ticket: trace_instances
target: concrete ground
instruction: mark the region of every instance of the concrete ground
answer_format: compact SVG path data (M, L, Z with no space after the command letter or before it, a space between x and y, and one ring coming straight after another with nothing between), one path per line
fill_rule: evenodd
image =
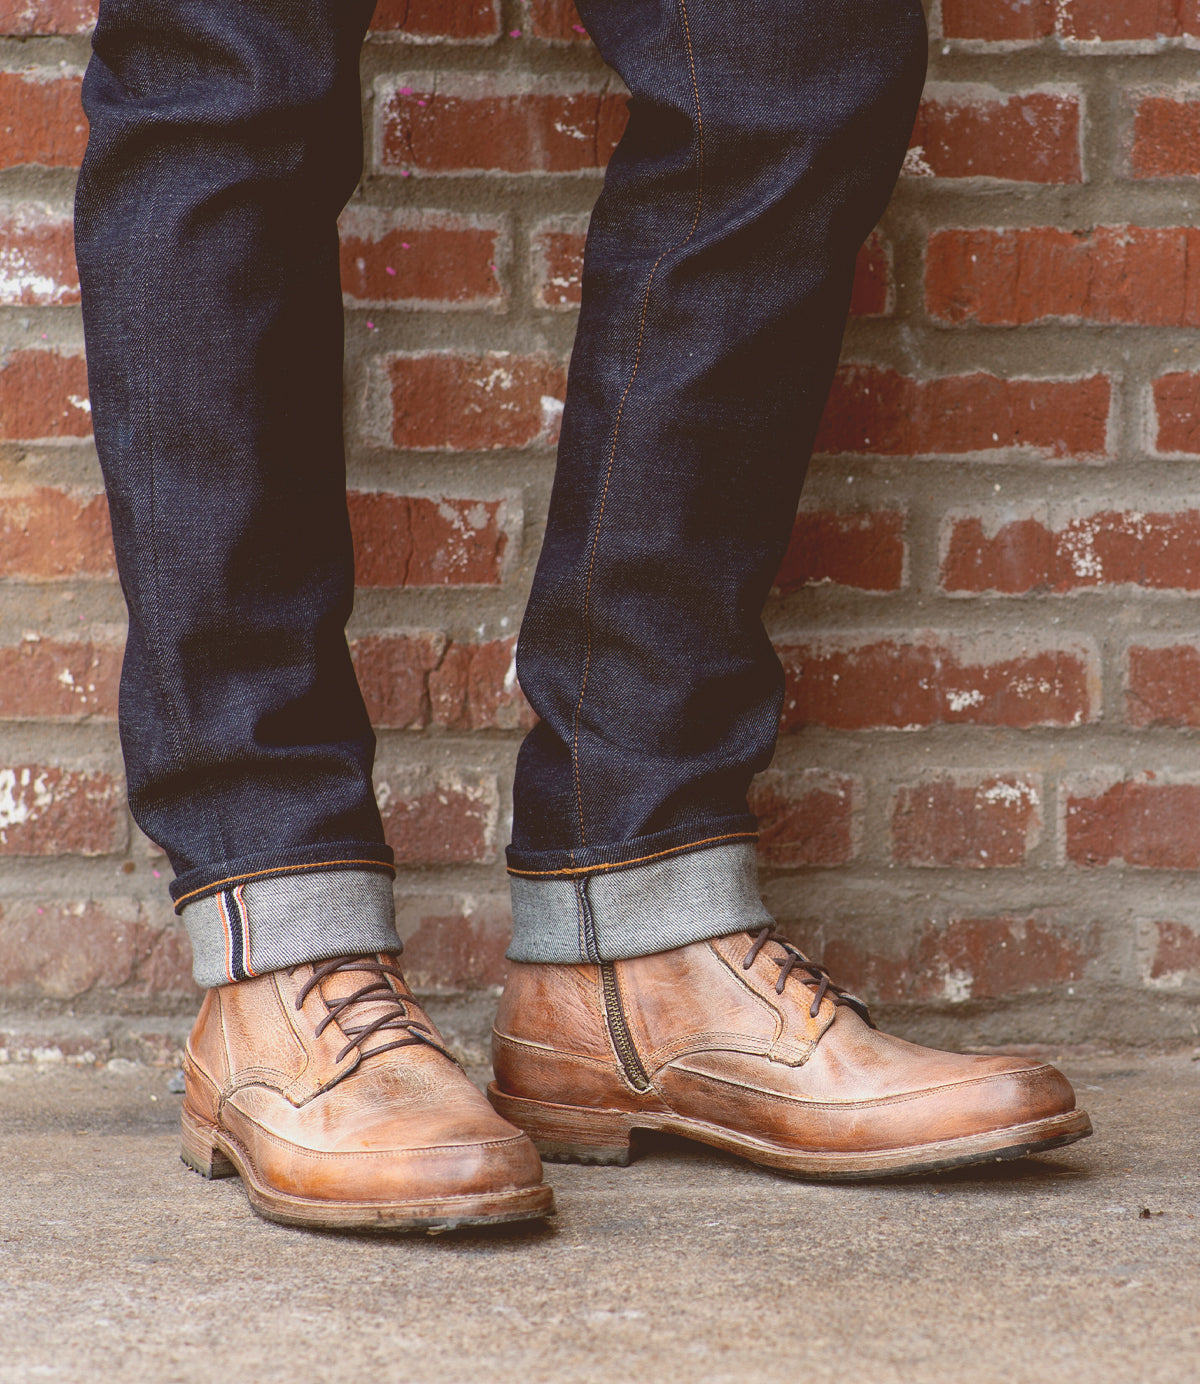
M184 1381L448 1384L452 1381L652 1381L914 1384L1038 1384L1093 1377L1117 1384L1185 1384L1200 1380L1200 1063L1191 1055L1093 1057L1063 1062L1094 1118L1097 1137L1040 1159L918 1180L839 1186L803 1184L681 1142L656 1140L630 1168L549 1167L560 1210L553 1227L409 1238L318 1234L272 1225L252 1214L236 1180L207 1183L180 1163L170 1072L117 1060L101 1070L35 1065L0 1067L0 1382Z

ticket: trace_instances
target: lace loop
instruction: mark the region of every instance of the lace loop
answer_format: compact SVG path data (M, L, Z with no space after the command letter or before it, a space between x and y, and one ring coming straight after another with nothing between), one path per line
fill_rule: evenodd
M435 1034L430 1024L409 1013L409 1001L388 981L391 976L404 985L403 974L394 964L369 956L346 956L315 964L313 973L301 988L295 1001L295 1009L300 1010L311 991L335 973L361 972L373 978L349 995L331 1000L318 990L327 1012L314 1029L319 1038L331 1024L336 1024L347 1041L334 1058L339 1065L350 1053L358 1051L354 1063L336 1078L332 1085L353 1070L366 1058L406 1046L425 1045L456 1061ZM350 1021L353 1007L365 1003L384 1006L382 1011L367 1021L356 1024ZM401 1032L404 1036L369 1048L362 1047L368 1039L390 1031Z
M829 995L835 1006L845 1005L860 1015L870 1026L875 1027L865 1002L852 994L833 984L824 965L806 958L793 943L766 926L753 936L754 940L742 963L743 970L749 970L767 943L775 943L783 949L785 955L770 957L780 969L775 988L777 994L784 994L788 977L795 973L803 984L814 987L814 996L809 1009L809 1018L817 1019L822 1001Z

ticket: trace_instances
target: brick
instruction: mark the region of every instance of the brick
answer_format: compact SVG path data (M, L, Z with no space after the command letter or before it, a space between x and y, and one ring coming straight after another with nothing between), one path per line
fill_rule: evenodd
M499 262L507 258L507 236L502 222L496 218L452 215L448 213L383 213L374 209L354 208L344 213L339 224L341 239L341 275L343 291L349 303L449 309L503 308L505 299L499 276Z
M920 998L939 999L950 1003L990 1000L1042 991L1082 980L1098 946L1094 934L1056 926L1037 917L998 917L957 919L945 925L929 924L923 931L916 952L917 987Z
M475 74L440 74L435 82L425 73L389 80L379 94L380 112L379 165L382 170L437 174L489 171L505 173L573 173L604 168L622 133L627 117L625 96L605 85L566 87L552 78Z
M1126 721L1135 726L1162 725L1180 727L1200 727L1200 647L1186 643L1155 647L1134 644L1128 651Z
M532 236L532 276L535 306L555 310L574 310L581 303L581 286L584 252L588 220L587 216L564 216L547 219L539 223Z
M29 165L53 167L78 167L86 145L87 128L80 101L81 78L61 76L51 71L6 72L0 72L0 169Z
M891 247L876 230L861 247L857 259L850 303L850 315L856 317L879 317L891 315L894 309L894 296Z
M536 723L536 717L521 691L516 675L516 636L477 644L452 644L435 670L429 676L428 683L432 722L450 729L465 730L500 729L529 729Z
M45 486L32 486L0 493L0 577L36 580L88 577L110 578L116 575L108 507L104 495L92 495Z
M902 637L887 635L872 639L865 634L824 637L805 644L777 644L787 679L780 730L785 733L810 724L841 730L909 729L942 724L992 725L1025 728L1039 725L1074 726L1093 720L1098 707L1098 659L1089 646L1038 646L1034 637L1011 641L983 636L967 640L929 633Z
M128 836L121 781L109 773L70 770L51 765L21 764L0 768L0 854L14 856L103 855L124 849Z
M907 866L989 868L1022 865L1040 838L1042 794L1040 781L1036 776L1012 774L984 775L944 774L900 788L894 796L891 809L892 857L895 863Z
M1200 34L1200 9L1195 0L1065 0L1059 24L1061 37L1087 42L1096 41L1113 42L1152 41L1158 38L1175 38Z
M372 723L384 728L419 729L428 724L428 678L441 660L447 645L445 636L427 632L408 635L371 635L351 642L351 651L356 673Z
M404 449L452 451L516 448L556 442L566 384L566 370L559 358L543 352L521 355L505 352L466 354L440 352L392 356L386 363L390 392L392 445Z
M926 261L926 305L931 315L945 322L1011 326L1049 319L1151 326L1200 326L1200 228L1152 229L1124 226L1101 227L1087 233L1042 227L1025 230L950 230L930 236Z
M851 363L839 369L818 433L815 450L826 453L860 453L889 456L958 455L1017 448L1050 458L1106 456L1107 438L1112 392L1111 380L1102 375L1070 380L1040 379L1002 379L985 373L920 380L877 366Z
M1200 174L1200 100L1150 94L1135 102L1133 138L1130 162L1134 177L1140 179L1173 178L1191 178Z
M848 863L857 853L855 822L858 788L850 777L818 768L795 772L768 770L754 780L749 803L759 822L758 852L761 863L769 867L836 866Z
M397 926L404 940L404 971L411 986L420 993L473 990L502 984L507 972L506 951L512 932L511 911L505 896L400 897L397 902ZM466 1060L486 1065L490 1058L483 1049L458 1054Z
M1200 509L1151 514L1136 510L1105 510L1069 519L1058 525L1033 517L994 523L979 515L949 516L944 527L940 582L948 592L1022 594L1037 590L1060 593L1091 588L1127 585L1147 590L1200 591Z
M1186 924L1172 921L1160 921L1154 924L1154 948L1147 970L1147 980L1163 988L1173 988L1189 981L1194 985L1200 977L1200 932Z
M372 32L394 36L416 43L486 43L498 38L500 31L499 0L378 0L370 27Z
M1127 779L1093 791L1090 785L1075 786L1068 794L1065 815L1067 860L1082 866L1096 867L1114 864L1153 869L1186 870L1200 869L1200 784L1160 782L1154 774L1138 779Z
M86 368L84 357L43 350L22 350L0 359L0 442L7 441L89 437L92 431Z
M23 37L82 34L91 30L97 19L98 0L0 0L0 35Z
M367 636L352 642L351 652L372 723L385 728L420 729L430 724L458 730L530 728L537 720L517 684L515 672L515 637L474 644L451 643L443 634L429 632Z
M0 719L115 719L122 650L119 645L83 641L68 643L30 634L17 646L0 647Z
M494 860L499 801L498 787L494 775L453 770L408 770L377 775L376 793L382 816L386 840L396 853L397 864L410 867L461 864L486 863Z
M526 27L534 37L555 42L590 42L573 0L525 0Z
M78 303L80 295L74 256L72 225L69 218L33 204L23 204L6 213L0 213L0 305L43 306Z
M1083 979L1100 943L1095 928L1070 927L1049 918L1001 915L924 922L915 929L906 948L891 952L868 948L855 939L812 925L784 925L786 932L810 955L818 955L839 983L874 1003L960 1003L1002 999L1044 991Z
M911 175L944 178L984 178L1042 184L1068 184L1082 182L1080 100L1074 92L1028 91L1006 96L987 87L962 86L938 85L927 88L916 121L904 170Z
M1083 42L1142 42L1159 38L1177 38L1200 33L1200 14L1195 0L942 0L942 32L946 38L991 41L1035 41L1053 36Z
M127 898L80 901L44 900L9 900L0 911L0 992L9 998L77 1000L86 995L127 998L152 996L158 999L168 996L195 997L201 993L191 978L191 951L185 928L172 919L168 906L154 912Z
M1152 382L1152 394L1154 413L1154 448L1160 454L1200 456L1200 373L1173 372L1159 377Z
M352 492L347 496L354 543L356 583L365 587L494 586L500 583L508 540L505 501L402 496L379 492Z
M894 592L905 586L906 546L904 538L906 515L898 510L839 512L824 510L801 510L795 521L789 546L774 583L777 590L784 594L811 585L830 583L867 591Z
M1033 42L1053 35L1055 31L1055 0L942 0L941 13L942 36L952 39L1003 42Z

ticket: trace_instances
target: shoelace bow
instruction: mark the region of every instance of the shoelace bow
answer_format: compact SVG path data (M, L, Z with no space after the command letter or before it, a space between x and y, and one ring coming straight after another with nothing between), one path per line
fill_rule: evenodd
M775 986L776 993L782 995L789 975L796 973L803 984L816 987L809 1011L810 1018L817 1018L822 1000L828 995L836 1006L844 1005L854 1010L870 1025L874 1027L866 1005L862 1000L832 983L826 968L820 963L808 959L789 941L767 926L755 935L753 943L742 962L743 970L749 970L766 944L774 943L783 948L785 956L771 958L781 970Z
M365 956L352 956L333 959L316 965L312 975L303 985L295 1001L295 1009L300 1010L310 992L335 973L362 972L374 978L351 994L331 1001L320 993L328 1012L314 1030L318 1037L335 1022L348 1040L334 1059L338 1064L356 1048L359 1055L353 1065L334 1079L339 1080L357 1067L362 1060L391 1050L413 1045L427 1045L456 1062L452 1055L434 1035L430 1025L410 1015L406 1000L387 981L391 975L404 984L403 974L394 965ZM387 1005L384 1011L367 1022L356 1025L348 1021L350 1008L364 1002ZM362 1046L370 1037L390 1030L402 1032L404 1036L367 1049Z

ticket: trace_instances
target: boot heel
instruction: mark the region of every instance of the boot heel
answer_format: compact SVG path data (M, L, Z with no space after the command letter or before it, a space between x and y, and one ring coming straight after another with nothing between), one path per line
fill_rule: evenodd
M237 1168L221 1151L214 1140L215 1129L200 1120L185 1107L181 1115L181 1157L183 1162L202 1176L210 1180L237 1175Z
M554 1105L506 1095L493 1083L488 1086L487 1095L497 1113L529 1135L544 1161L604 1165L628 1166L630 1160L634 1117L623 1112Z

